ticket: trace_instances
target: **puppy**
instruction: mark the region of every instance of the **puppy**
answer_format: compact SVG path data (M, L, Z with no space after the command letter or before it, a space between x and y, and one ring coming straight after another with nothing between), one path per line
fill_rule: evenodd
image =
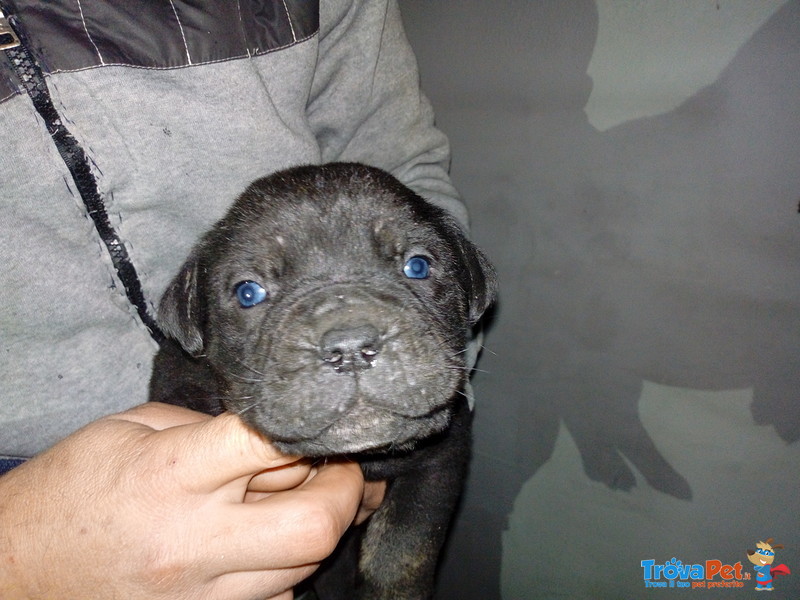
M463 390L468 377L465 352L471 329L494 299L497 282L491 265L446 212L428 203L384 171L358 164L339 163L293 168L254 182L215 226L199 242L161 299L157 320L168 338L155 359L150 400L178 404L212 414L230 410L288 454L315 457L347 456L359 462L368 480L389 480L385 501L365 525L352 531L316 579L315 588L320 599L420 599L432 596L436 563L460 491L469 454L470 413Z

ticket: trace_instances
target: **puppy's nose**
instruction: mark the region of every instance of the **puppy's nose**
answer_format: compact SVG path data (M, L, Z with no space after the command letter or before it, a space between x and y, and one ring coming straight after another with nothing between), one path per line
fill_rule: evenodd
M320 356L327 363L334 367L338 371L352 371L370 367L380 351L381 341L380 333L377 328L369 324L339 329L332 329L323 334L320 340Z

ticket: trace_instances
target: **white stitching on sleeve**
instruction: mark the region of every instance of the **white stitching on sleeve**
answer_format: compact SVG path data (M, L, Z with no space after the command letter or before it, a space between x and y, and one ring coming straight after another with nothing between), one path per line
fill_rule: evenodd
M92 45L100 61L101 65L105 65L105 63L102 55L89 32L88 28L83 12L81 4L81 0L77 0L77 4L84 29L88 39Z
M240 0L237 0L237 10L240 28L242 37L244 41L245 48L247 52L247 56L250 57L252 56L250 50L248 40L244 26L241 8L241 4Z
M189 50L183 27L173 0L169 0L179 27L183 42L186 54L187 60L189 65L193 65Z
M285 0L282 0L283 5L287 16L292 34L292 38L295 43L297 42L297 39L289 10Z

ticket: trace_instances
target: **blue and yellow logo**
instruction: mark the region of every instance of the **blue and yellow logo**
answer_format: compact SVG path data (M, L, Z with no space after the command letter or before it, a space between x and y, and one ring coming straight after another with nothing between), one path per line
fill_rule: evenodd
M663 564L657 564L654 559L640 561L643 569L645 587L652 588L727 588L744 587L746 581L751 579L751 574L745 571L741 561L734 564L726 564L719 560L708 560L702 563L686 564L674 557Z
M722 588L742 588L753 579L752 574L743 565L741 561L731 564L727 564L720 560L714 559L698 563L685 563L674 557L664 563L657 563L655 559L642 560L640 565L643 570L644 583L646 588L680 588L699 589ZM755 590L774 590L773 584L775 576L791 574L790 569L784 564L774 565L775 549L783 549L783 545L774 543L773 538L768 538L766 542L760 541L756 544L757 550L747 550L747 558L754 566L756 572L755 581Z

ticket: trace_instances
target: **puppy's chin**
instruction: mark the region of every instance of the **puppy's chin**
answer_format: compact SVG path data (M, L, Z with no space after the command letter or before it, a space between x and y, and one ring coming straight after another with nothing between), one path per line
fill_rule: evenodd
M346 415L330 424L317 433L307 436L300 434L287 435L262 424L259 419L249 415L243 415L245 422L251 427L269 439L282 452L289 455L312 457L366 453L388 453L409 450L419 441L445 429L450 422L451 410L448 405L422 417L411 418L374 408L360 411L357 417Z

